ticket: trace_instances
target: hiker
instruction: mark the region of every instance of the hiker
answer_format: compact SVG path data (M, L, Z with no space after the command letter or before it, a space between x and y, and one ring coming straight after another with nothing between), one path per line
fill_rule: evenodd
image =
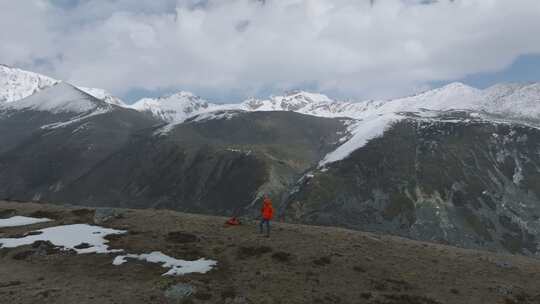
M272 202L268 196L269 195L264 195L263 205L261 211L262 215L262 219L259 226L260 228L260 232L262 235L263 231L263 225L266 225L266 236L269 237L270 233L270 220L272 219L274 210L272 206Z

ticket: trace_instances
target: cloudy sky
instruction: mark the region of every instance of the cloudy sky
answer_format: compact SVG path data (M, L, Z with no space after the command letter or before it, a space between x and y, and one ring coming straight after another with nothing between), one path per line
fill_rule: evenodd
M523 81L540 81L540 40L537 33L540 28L540 0L243 0L0 0L0 63L36 71L83 86L104 88L130 101L143 96L153 96L186 89L214 101L237 101L249 96L264 96L294 89L303 89L325 93L335 97L357 99L390 97L408 94L456 80L480 87L488 86L496 82Z

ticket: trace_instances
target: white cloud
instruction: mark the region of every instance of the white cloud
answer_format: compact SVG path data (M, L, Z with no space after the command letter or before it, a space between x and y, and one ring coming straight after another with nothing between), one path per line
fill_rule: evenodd
M34 69L87 86L101 87L121 95L133 88L152 90L171 87L215 92L242 91L252 95L263 90L280 90L307 85L344 96L386 96L408 93L433 81L459 78L468 74L502 69L520 55L540 52L540 41L534 35L534 30L540 27L540 0L471 0L439 1L429 5L419 5L426 1L396 0L375 1L373 6L366 0L219 0L197 1L193 0L167 1L82 1L80 5L64 9L43 0L12 1L0 0L0 61Z

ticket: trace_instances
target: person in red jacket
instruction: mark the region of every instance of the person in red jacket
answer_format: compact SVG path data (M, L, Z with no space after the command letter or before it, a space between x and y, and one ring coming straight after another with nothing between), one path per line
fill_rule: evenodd
M272 206L272 202L268 196L269 195L265 195L264 197L262 209L261 208L262 219L259 226L261 235L263 232L263 225L266 225L266 236L269 237L270 233L270 220L272 220L273 216L274 210Z

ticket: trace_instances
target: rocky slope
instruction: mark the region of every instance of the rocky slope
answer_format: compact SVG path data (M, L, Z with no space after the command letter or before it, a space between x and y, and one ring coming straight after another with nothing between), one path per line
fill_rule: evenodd
M46 227L79 223L99 224L111 228L126 230L126 234L109 237L112 249L122 249L132 252L160 251L175 258L193 260L203 257L217 261L217 267L206 274L189 274L182 276L162 276L165 269L155 264L134 261L118 266L112 264L114 256L122 253L102 254L76 254L72 251L62 251L44 242L15 248L0 248L0 297L7 303L146 303L351 303L384 304L538 303L540 299L540 262L521 256L503 255L419 242L400 238L336 228L275 223L271 238L260 237L253 222L248 222L236 227L223 227L225 218L186 214L168 211L142 210L108 210L116 216L104 222L100 216L104 210L35 204L0 202L0 213L3 218L18 215L48 217L55 221L30 226L0 228L0 238L17 236Z
M123 120L123 116L130 116L139 121L147 121L146 126L161 123L152 118L137 112L114 105L98 99L66 83L61 82L24 99L8 103L0 104L0 131L2 135L0 139L0 152L9 152L15 155L25 153L24 145L37 146L54 142L54 136L48 137L46 135L66 132L66 128L70 129L69 137L58 138L58 141L74 138L79 141L86 141L85 132L78 131L101 129L105 130L110 126L106 124L101 125L90 121L103 122L102 117L110 117L114 120ZM136 120L116 127L127 129L131 128L131 124L139 124ZM103 141L104 146L109 144L107 137L96 137L93 141ZM42 153L47 153L52 157L51 151L42 146L36 150ZM57 149L63 146L69 146L69 142L64 142L66 144L54 147ZM120 132L116 129L106 130L111 133Z
M344 127L342 120L308 116L290 112L227 112L224 117L198 116L182 124L163 126L163 122L133 110L114 106L93 98L80 98L80 108L75 101L67 102L71 106L83 111L73 118L69 111L56 113L29 108L25 111L6 112L4 118L0 120L0 130L11 130L11 135L2 139L4 148L0 154L0 197L18 199L101 206L157 207L217 214L243 214L259 208L253 205L263 192L275 194L276 198L288 191L288 187L309 168L315 165L321 157L334 148ZM63 123L51 124L49 120L59 119L59 115L67 115ZM41 95L52 94L53 87L29 98L37 99ZM24 117L31 117L36 126L28 126ZM72 94L85 97L83 93L71 87ZM64 105L61 98L55 104ZM16 104L30 103L26 99Z
M538 153L540 142L540 130L532 127L504 122L494 123L493 118L489 120L464 111L449 111L426 118L411 117L396 122L379 137L372 140L343 160L329 164L322 170L317 170L300 180L290 197L284 215L288 220L328 225L338 225L363 230L391 233L423 240L442 242L472 248L481 248L533 255L539 255L539 243L540 189L537 182L540 177L540 159Z
M321 166L327 163L338 161L346 157L353 151L361 147L371 139L381 135L389 125L406 117L399 113L406 112L429 110L433 111L464 110L499 115L506 118L511 118L522 123L537 122L540 118L540 84L502 84L481 90L459 83L452 83L443 87L431 90L412 96L390 100L372 100L352 102L348 101L334 100L324 95L311 93L303 91L293 91L281 96L273 96L268 99L251 98L239 104L212 104L190 93L182 92L174 95L156 99L143 99L132 106L137 110L146 112L170 123L180 123L193 116L214 111L239 110L251 112L256 111L291 111L308 115L323 117L344 117L359 120L349 126L349 133L354 136L344 137L342 146L326 156L321 162Z

